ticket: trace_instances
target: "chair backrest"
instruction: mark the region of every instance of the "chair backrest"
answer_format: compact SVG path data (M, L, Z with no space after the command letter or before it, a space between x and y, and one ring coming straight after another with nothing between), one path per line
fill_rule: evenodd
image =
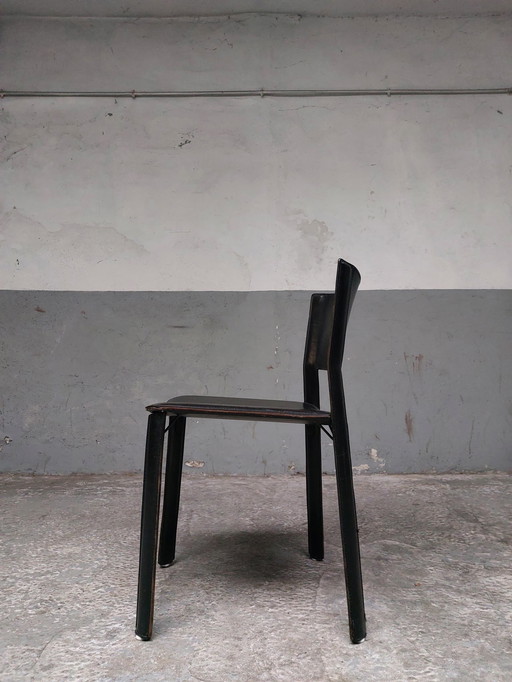
M354 299L361 279L360 274L356 267L340 258L338 262L335 293L316 293L312 295L311 300L303 367L305 401L320 407L318 374L318 370L327 370L330 387L333 382L341 381L341 365L343 357L347 324Z

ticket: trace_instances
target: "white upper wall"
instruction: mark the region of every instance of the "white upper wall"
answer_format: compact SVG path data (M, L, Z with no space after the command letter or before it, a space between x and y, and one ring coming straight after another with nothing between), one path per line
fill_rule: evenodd
M512 97L502 96L310 98L172 99L113 100L109 99L5 98L1 104L0 287L18 289L147 290L238 290L331 288L335 259L341 256L356 263L363 273L363 288L512 288L512 154ZM428 18L342 19L251 16L230 20L4 19L2 29L2 89L7 90L172 90L374 88L486 88L510 86L512 55L512 17L437 19Z

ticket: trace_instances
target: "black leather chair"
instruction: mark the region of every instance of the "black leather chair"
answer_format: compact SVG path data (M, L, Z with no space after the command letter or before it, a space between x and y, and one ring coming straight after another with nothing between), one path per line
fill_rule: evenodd
M353 265L340 259L338 263L335 293L312 294L303 365L304 402L296 402L203 396L182 396L146 407L149 412L144 474L136 629L136 636L142 640L150 640L152 632L156 562L165 567L174 561L186 422L187 417L287 422L305 425L307 514L308 518L308 543L310 558L321 561L324 555L322 498L321 429L333 439L350 633L352 643L361 643L366 635L366 629L357 522L347 419L341 369L347 324L351 308L360 280L360 274ZM168 444L163 507L159 548L158 539L161 477L164 439L168 429ZM327 370L331 411L320 410L319 370Z

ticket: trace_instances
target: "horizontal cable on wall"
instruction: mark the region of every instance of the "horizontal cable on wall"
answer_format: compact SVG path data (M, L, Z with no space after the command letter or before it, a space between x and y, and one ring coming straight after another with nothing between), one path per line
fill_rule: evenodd
M44 91L32 91L0 90L0 98L9 97L78 97L103 98L182 98L233 97L328 97L403 96L446 96L469 95L512 95L512 87L497 88L434 89L331 89L319 90L315 89L279 90L226 90L184 91Z

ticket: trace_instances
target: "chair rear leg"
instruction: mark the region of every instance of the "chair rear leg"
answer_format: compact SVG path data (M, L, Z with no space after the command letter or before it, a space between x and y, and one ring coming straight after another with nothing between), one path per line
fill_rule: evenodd
M356 509L349 441L348 436L348 428L345 420L344 424L332 424L335 464L344 566L351 643L357 644L365 640L366 634L366 623L360 555Z
M153 620L156 562L158 535L158 522L160 499L161 476L166 413L151 413L148 419L144 473L142 505L139 567L136 625L135 632L138 639L145 640L151 639Z
M322 471L321 448L321 433L319 425L307 424L305 428L306 450L306 482L308 527L308 545L310 558L320 561L324 559L324 542L322 496Z
M160 543L158 558L158 563L163 567L169 566L174 561L181 485L185 434L186 417L175 417L171 422L169 430L163 508L161 524Z

